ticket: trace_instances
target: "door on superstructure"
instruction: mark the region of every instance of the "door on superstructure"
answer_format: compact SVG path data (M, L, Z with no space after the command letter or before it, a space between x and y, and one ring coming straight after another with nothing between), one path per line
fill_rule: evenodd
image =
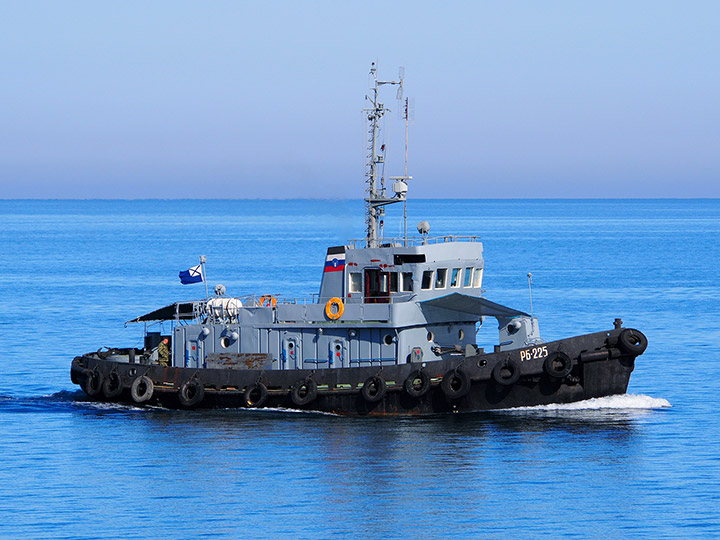
M384 272L379 269L364 269L365 294L364 299L365 303L390 303L390 279L389 272Z
M203 367L202 364L203 355L202 352L202 342L198 340L189 340L186 342L185 367L198 368Z
M283 338L282 361L282 369L302 369L302 362L301 339L297 335Z

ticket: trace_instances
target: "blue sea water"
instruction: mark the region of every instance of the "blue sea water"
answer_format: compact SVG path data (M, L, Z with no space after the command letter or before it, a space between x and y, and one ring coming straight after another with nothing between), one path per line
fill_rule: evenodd
M318 200L286 201L0 201L1 300L0 349L0 538L9 538L401 538L712 538L720 536L720 433L718 426L720 316L720 200L545 200L541 201L421 200L408 204L410 230L419 219L429 220L432 234L478 234L485 245L487 297L528 311L527 271L533 273L533 308L545 340L610 328L615 317L647 334L651 346L637 361L627 395L568 405L428 418L356 419L283 411L172 411L91 403L68 379L72 356L104 346L141 344L141 328L123 322L172 301L204 296L203 285L181 286L176 273L193 265L205 253L210 284L225 283L229 294L271 293L297 297L317 292L326 247L363 234L362 203ZM488 324L479 335L480 345L490 345L496 337ZM398 235L402 224L388 217L385 236Z

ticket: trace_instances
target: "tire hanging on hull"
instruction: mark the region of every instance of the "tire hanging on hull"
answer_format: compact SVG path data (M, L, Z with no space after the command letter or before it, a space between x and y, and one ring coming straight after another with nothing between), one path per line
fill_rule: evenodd
M184 382L178 390L178 398L181 404L185 407L193 407L199 404L204 398L204 385L198 378L193 378Z
M131 396L134 402L139 404L147 402L152 398L154 391L154 385L151 379L147 375L143 375L136 378L133 382L131 388Z
M361 390L362 397L369 403L376 403L383 399L387 390L387 385L383 378L379 376L372 376L366 380Z
M404 383L404 390L412 397L419 398L426 394L430 387L431 383L429 375L424 370L415 370L407 377Z
M302 379L296 382L291 389L290 396L293 403L298 406L303 406L308 404L315 400L317 396L317 384L311 377L306 379Z
M121 377L117 371L112 371L104 381L102 387L103 394L106 398L111 399L115 398L121 394L123 390L123 386Z
M569 375L572 370L573 364L571 358L563 352L558 351L553 353L545 359L543 366L544 371L550 376L557 379L561 379Z
M101 373L97 370L93 370L86 373L86 378L82 386L83 391L89 396L92 397L96 396L102 391L103 385L103 377Z
M470 378L464 370L458 368L453 370L448 371L444 376L441 383L441 388L443 392L448 399L458 399L466 395L470 391L471 385Z
M501 385L506 386L510 386L516 383L520 377L520 365L517 360L508 357L506 360L498 362L492 370L492 375L494 380Z
M648 341L646 337L641 331L628 328L621 332L618 338L618 346L623 352L637 356L643 354L647 348L648 344Z
M247 407L252 408L262 407L268 397L268 391L266 386L260 382L251 384L247 387L244 393L244 399Z

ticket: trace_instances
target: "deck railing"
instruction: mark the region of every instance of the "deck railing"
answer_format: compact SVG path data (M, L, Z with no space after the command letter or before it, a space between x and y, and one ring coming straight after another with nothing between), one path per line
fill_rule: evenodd
M453 242L479 242L481 237L474 235L441 235L443 236L423 237L408 237L406 240L404 237L384 238L379 247L410 247L433 244L437 244ZM350 239L349 244L355 249L362 248L366 238L361 239Z

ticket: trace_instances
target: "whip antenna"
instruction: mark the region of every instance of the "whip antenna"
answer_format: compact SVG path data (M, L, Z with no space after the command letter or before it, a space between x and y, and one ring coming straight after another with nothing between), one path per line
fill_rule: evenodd
M530 301L531 317L534 317L533 313L532 292L532 275L533 274L529 273L527 274L529 290Z

